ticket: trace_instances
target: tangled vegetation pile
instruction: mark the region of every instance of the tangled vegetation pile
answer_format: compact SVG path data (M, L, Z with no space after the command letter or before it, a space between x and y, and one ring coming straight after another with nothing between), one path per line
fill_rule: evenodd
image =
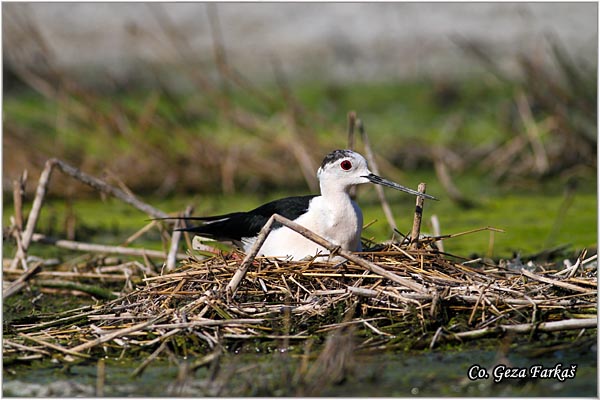
M256 257L237 288L232 291L230 284L243 263L238 252L200 260L190 257L170 273L143 278L134 290L106 303L40 317L34 323L16 324L4 336L4 360L23 360L48 356L68 359L153 353L146 361L150 361L166 350L181 356L203 356L214 350L234 349L246 344L316 340L325 338L328 332L353 325L356 347L362 349L431 348L445 341L476 339L487 336L498 337L507 332L530 334L596 328L597 270L594 256L561 271L547 270L540 266L512 266L492 265L480 260L461 261L432 249L411 249L404 245L392 244L381 250L360 254L365 261L386 271L386 278L352 262L332 263L307 261L289 262ZM89 280L89 274L82 273L79 280ZM101 281L111 274L100 274L96 277Z

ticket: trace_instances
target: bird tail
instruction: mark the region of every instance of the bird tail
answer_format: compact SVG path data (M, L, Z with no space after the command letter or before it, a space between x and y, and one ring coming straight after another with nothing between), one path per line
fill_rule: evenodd
M228 238L229 235L223 233L223 229L227 230L228 223L232 218L244 213L231 213L222 215L203 217L173 217L157 218L154 220L181 220L187 222L185 227L174 229L177 231L190 232L213 238L218 238L223 237ZM187 221L199 221L201 224L194 226L189 226Z

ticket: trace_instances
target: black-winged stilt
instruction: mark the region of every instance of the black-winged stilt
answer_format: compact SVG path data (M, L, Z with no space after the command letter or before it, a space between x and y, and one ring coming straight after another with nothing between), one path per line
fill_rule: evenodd
M435 197L410 189L375 175L368 169L367 162L363 156L351 150L335 150L326 156L317 172L320 186L321 195L310 195L284 198L270 202L248 212L237 212L223 215L207 217L192 217L183 219L204 221L202 225L179 230L196 233L197 235L222 241L234 241L247 252L252 246L261 229L273 214L277 213L301 225L346 250L353 251L362 251L361 236L363 221L361 209L349 196L348 191L353 186L371 182L415 195L437 200ZM290 260L300 260L311 256L326 255L325 249L294 231L279 224L271 232L259 251L258 255L284 257Z

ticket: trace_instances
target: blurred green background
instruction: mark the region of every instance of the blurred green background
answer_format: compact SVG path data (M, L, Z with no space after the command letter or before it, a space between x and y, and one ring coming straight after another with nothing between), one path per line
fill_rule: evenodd
M9 239L13 181L28 170L25 210L29 209L41 167L48 158L56 157L114 185L124 185L142 199L166 212L177 212L192 204L198 216L250 209L275 198L317 191L315 171L329 150L348 147L348 113L352 111L363 121L382 176L414 188L422 181L441 202L426 202L424 230L431 234L430 215L437 215L443 235L489 226L504 229L504 233L481 232L447 240L444 249L454 254L512 258L516 252L529 257L547 251L573 255L586 248L595 253L597 236L597 3L496 3L200 4L8 3L3 5L3 58L4 80L3 125L3 222L5 239ZM38 231L58 237L116 245L147 223L147 216L113 199L105 199L81 184L55 171L50 187L51 200L44 206ZM372 186L358 190L366 224L376 220L363 234L379 242L392 236ZM411 230L414 197L386 190L400 231ZM159 233L146 235L144 245L161 248ZM12 256L10 240L5 240L5 255ZM362 153L364 144L357 135L355 145Z

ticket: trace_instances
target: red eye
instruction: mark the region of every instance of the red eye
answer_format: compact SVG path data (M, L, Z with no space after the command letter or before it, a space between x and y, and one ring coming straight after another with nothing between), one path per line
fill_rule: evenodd
M352 163L349 161L347 160L343 160L340 165L343 170L347 171L351 169L352 167Z

